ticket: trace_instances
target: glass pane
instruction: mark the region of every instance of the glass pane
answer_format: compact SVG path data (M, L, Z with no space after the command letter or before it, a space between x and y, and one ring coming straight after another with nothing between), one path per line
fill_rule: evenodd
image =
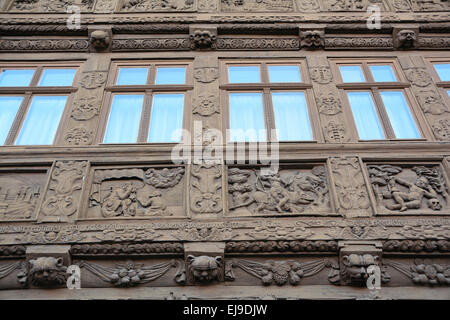
M229 93L230 115L230 140L233 141L247 142L264 141L266 140L265 126L264 121L263 104L262 93Z
M72 86L74 77L77 69L45 69L40 79L39 86Z
M312 135L304 92L280 92L278 93L272 93L272 98L276 124L277 136L279 141L312 140Z
M117 85L144 85L148 82L147 81L148 68L119 68L119 74L117 80Z
M11 127L16 115L21 103L22 103L23 97L17 96L2 96L0 99L0 145L4 144Z
M299 67L294 65L295 66L276 66L272 65L274 66L268 66L270 82L301 82L301 79Z
M372 73L373 77L376 82L396 82L397 80L395 76L391 66L389 65L373 65L369 66Z
M342 76L343 82L365 82L364 76L362 72L362 70L360 66L340 66L339 68Z
M184 94L155 94L153 98L148 142L181 142L181 132L183 121Z
M172 68L172 67L164 67L160 68L157 68L156 79L155 84L185 84L186 80L186 69L183 67Z
M438 74L441 81L450 81L450 64L434 64L434 66Z
M31 69L19 69L15 70L7 69L2 71L0 74L0 87L11 86L29 86L29 85L31 81L35 70Z
M67 96L34 96L26 116L19 135L15 144L18 145L52 145L67 99Z
M144 95L115 95L112 104L104 139L104 143L136 143L137 141L141 116L144 98Z
M260 77L260 71L259 66L229 66L228 69L229 83L257 83L261 82Z
M395 134L396 138L403 139L408 139L419 138L421 137L411 113L408 105L401 91L385 91L380 93L388 115L390 122Z
M365 140L384 139L384 134L375 109L371 95L369 92L348 92L348 96L349 100L360 139Z

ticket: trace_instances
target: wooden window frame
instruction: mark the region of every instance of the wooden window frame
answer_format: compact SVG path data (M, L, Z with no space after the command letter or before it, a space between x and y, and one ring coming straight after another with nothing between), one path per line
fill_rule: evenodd
M424 127L425 119L418 106L410 89L411 86L402 72L399 64L396 59L376 58L330 58L331 71L336 82L336 87L339 89L340 97L343 102L344 113L349 123L359 142L411 141L423 141L427 140L426 131ZM385 135L385 139L377 139L365 140L360 138L355 121L347 93L350 91L370 92L374 106L376 110L380 124ZM402 92L410 111L417 129L421 137L408 139L402 138L396 138L393 129L380 93L382 91L398 91ZM396 82L376 82L369 67L373 65L390 65L397 80ZM366 80L365 82L343 82L339 66L359 65Z
M57 62L1 63L0 68L0 73L6 69L34 69L34 74L28 86L22 86L0 87L0 96L22 96L23 100L17 112L4 144L0 147L11 146L23 147L23 145L14 145L16 141L32 102L33 97L38 96L67 96L66 103L58 125L52 145L57 145L62 138L62 133L64 125L68 119L69 113L68 106L72 105L76 91L78 90L78 86L81 75L80 71L82 62L76 61L70 61L66 62ZM64 69L67 68L76 69L73 81L71 86L40 86L38 85L42 76L44 69Z
M150 144L162 145L167 144L171 145L176 144L183 143L183 136L179 142L147 142L148 138L152 110L153 98L154 94L184 94L183 116L182 127L181 129L188 130L189 128L191 109L191 96L194 88L193 79L192 60L171 61L163 60L135 61L120 61L112 62L105 90L106 94L103 104L101 118L97 135L95 140L98 144L103 145ZM103 142L107 127L113 99L116 94L135 94L144 95L144 99L138 133L138 137L136 142L119 143L107 143ZM155 84L157 67L182 67L186 68L185 79L185 84ZM122 68L148 68L147 81L145 85L116 85L119 73L119 69Z
M276 142L284 144L295 143L317 143L321 136L319 125L319 117L315 103L312 86L307 70L306 59L297 59L287 58L273 60L265 59L239 60L225 59L220 61L220 71L219 84L221 105L227 106L224 108L224 115L222 119L223 133L226 138L226 144L243 143L250 143L242 141L230 141L226 135L226 130L230 128L229 97L229 93L262 93L263 99L263 107L266 136L266 140L253 142ZM271 95L272 92L304 92L312 135L312 140L278 141L276 131L274 111ZM228 66L259 66L261 83L228 83ZM286 82L278 83L269 81L269 65L290 66L297 65L300 73L301 82ZM273 136L270 135L271 130L275 130Z

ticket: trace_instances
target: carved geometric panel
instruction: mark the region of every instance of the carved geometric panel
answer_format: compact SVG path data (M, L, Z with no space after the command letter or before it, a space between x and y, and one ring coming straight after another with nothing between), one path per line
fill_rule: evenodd
M92 182L89 194L89 203L87 213L85 218L100 218L104 219L113 218L141 218L164 217L184 216L184 181L185 171L184 167L164 166L154 166L152 167L103 168L94 168L91 173Z
M0 220L11 220L34 219L36 215L36 211L39 204L40 197L43 193L47 175L46 170L35 170L26 172L22 171L16 172L0 172Z
M414 215L421 214L440 215L449 213L449 200L447 179L442 168L439 164L421 163L416 164L366 164L376 202L378 214L385 215Z
M284 166L276 173L271 173L265 176L259 167L228 167L228 210L230 215L235 216L242 216L273 215L277 216L296 215L325 215L333 212L329 193L327 171L324 165L317 165L311 164L300 167Z

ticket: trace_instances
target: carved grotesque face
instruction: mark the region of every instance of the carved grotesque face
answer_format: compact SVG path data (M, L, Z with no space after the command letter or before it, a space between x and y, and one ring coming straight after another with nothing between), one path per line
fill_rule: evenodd
M30 274L34 285L50 285L61 284L65 282L65 278L64 276L66 268L63 265L63 258L45 257L40 257L35 260L30 260Z
M216 36L214 35L209 31L196 30L195 32L191 37L197 47L202 48L209 48L216 39Z
M305 46L309 46L318 47L322 45L322 33L319 31L307 31L303 33L303 38L304 44Z
M220 268L222 264L222 257L218 256L215 257L203 256L196 257L192 255L187 256L187 261L189 265L189 269L191 273L196 280L200 282L209 282L213 280L218 279Z
M107 33L107 32L101 30L97 30L93 32L92 32L90 37L90 41L93 47L97 49L104 49L108 47L110 42L110 38Z
M357 280L357 281L366 279L368 276L367 268L372 265L378 265L379 257L375 255L367 254L362 255L356 254L351 254L343 257L342 262L346 269L347 276L352 280Z
M398 40L400 45L404 47L411 47L413 46L415 41L416 41L416 35L415 31L411 30L403 30L398 33Z

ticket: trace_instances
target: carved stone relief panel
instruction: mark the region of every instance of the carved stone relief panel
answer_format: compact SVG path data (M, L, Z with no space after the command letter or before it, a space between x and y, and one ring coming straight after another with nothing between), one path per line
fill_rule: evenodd
M442 167L438 164L367 164L367 168L375 197L376 198L378 214L441 214L448 212L449 204L448 187Z
M219 5L220 0L198 0L198 11L201 12L214 12L218 11Z
M49 221L56 222L72 222L76 217L76 212L78 211L82 188L88 165L88 161L56 161L52 170L49 184L40 210L40 214L38 217L38 222L45 222Z
M412 7L415 12L432 11L445 11L450 10L450 4L445 0L410 0L412 5Z
M184 167L166 166L153 166L151 167L115 168L94 168L91 173L92 182L89 194L89 202L87 212L85 218L107 219L110 218L171 217L184 216L184 181L185 171Z
M326 166L318 164L316 165L306 165L301 167L285 166L280 169L277 173L266 175L262 174L260 168L256 167L229 167L227 172L228 186L228 210L230 215L235 216L282 215L293 215L298 214L307 215L311 214L316 215L325 215L333 211L331 206L328 185L328 176Z
M344 12L353 11L366 11L368 6L375 4L379 6L383 12L385 6L381 0L322 0L323 7L323 11L346 11Z
M197 0L123 0L121 6L120 11L131 12L159 12L182 11L192 11L196 10L197 6Z
M204 215L212 214L216 215L221 212L223 208L222 197L222 165L211 163L203 163L201 164L192 164L190 171L190 208L192 213Z
M16 172L8 171L6 172L2 170L0 173L0 220L10 220L35 219L40 199L44 191L47 175L46 170L35 170L26 172L20 171Z
M223 12L243 12L248 11L252 12L267 11L273 11L280 12L293 11L294 7L293 0L221 0L221 8Z
M369 195L358 157L334 157L329 160L333 176L333 182L336 190L338 206L338 212L349 218L351 217L372 216L371 212Z
M8 11L13 12L66 12L66 7L73 5L78 6L82 12L87 12L92 11L95 1L96 0L13 0L10 5Z
M297 8L298 11L303 12L316 12L320 11L320 7L319 0L296 0Z

